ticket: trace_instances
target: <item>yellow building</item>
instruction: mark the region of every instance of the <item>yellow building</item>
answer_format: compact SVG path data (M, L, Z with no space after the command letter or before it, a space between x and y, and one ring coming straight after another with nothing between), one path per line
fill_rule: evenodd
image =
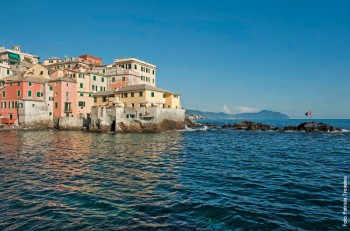
M37 63L32 66L27 70L24 73L24 78L29 77L41 78L46 79L50 79L49 72L48 68L45 66L41 64Z
M181 109L180 99L180 95L145 84L138 85L132 85L121 88L115 91L98 92L93 95L94 99L94 106L113 106L129 107L133 108L138 107L154 107L174 109Z

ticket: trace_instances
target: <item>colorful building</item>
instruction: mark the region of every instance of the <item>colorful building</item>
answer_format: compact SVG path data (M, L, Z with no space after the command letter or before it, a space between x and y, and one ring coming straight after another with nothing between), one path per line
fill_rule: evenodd
M34 55L22 52L21 51L21 47L19 46L13 46L13 49L7 49L4 47L0 47L0 60L2 60L6 61L10 64L18 64L22 62L27 62L31 64L37 64L39 61L39 56Z
M8 76L12 75L13 72L12 71L9 64L5 61L1 61L0 59L0 79L2 79Z
M7 80L0 89L0 115L2 118L2 122L8 123L10 124L17 123L24 126L34 123L40 123L44 122L47 123L52 122L52 103L49 102L50 92L47 84L48 80L45 79L29 77L25 78L20 77Z
M25 78L28 77L41 78L46 79L50 79L49 71L47 67L39 63L32 65L28 70L25 71L23 75Z
M132 58L123 58L121 59L115 59L114 62L115 67L117 67L121 68L125 70L134 71L132 72L137 74L136 75L142 82L138 84L147 84L152 86L156 86L156 69L157 69L155 65L138 59Z
M171 109L181 109L180 99L180 95L158 88L144 84L139 85L132 85L124 87L114 91L99 92L93 95L94 99L94 106L112 106L116 104L126 108L127 107L135 108L140 107L155 107Z
M45 59L44 58L43 64L45 65L49 65L61 62L63 62L63 59L62 59L58 57L53 57Z
M81 55L78 57L96 66L101 66L102 64L102 58L99 58L86 54L82 55Z
M77 85L75 80L70 78L64 77L59 77L61 78L54 79L49 81L50 90L52 90L53 99L53 114L55 120L55 118L66 117L76 117L78 116L77 107Z

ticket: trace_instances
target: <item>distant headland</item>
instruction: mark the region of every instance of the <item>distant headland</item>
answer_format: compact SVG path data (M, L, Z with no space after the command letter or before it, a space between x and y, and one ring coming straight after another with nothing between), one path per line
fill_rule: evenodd
M186 115L187 115L194 119L240 119L251 120L278 119L289 119L289 117L285 114L268 110L263 110L259 112L253 113L230 114L229 114L222 112L203 112L205 111L187 109L186 111Z

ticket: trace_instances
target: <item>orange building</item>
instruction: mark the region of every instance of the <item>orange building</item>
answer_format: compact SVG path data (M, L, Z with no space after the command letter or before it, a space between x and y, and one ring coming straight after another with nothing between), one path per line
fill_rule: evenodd
M77 117L77 86L76 81L70 78L64 77L60 78L59 78L49 81L49 84L53 92L53 103L54 101L53 110L53 114L54 118L65 117Z
M101 66L102 64L102 60L103 59L99 58L86 54L82 55L81 55L78 57L86 61L95 65L96 66Z

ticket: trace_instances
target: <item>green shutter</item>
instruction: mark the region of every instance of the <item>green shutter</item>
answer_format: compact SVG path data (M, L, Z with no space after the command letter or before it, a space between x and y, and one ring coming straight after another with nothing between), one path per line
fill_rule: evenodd
M28 91L28 97L31 97L32 95L32 91Z
M80 88L83 88L83 83L80 83Z

